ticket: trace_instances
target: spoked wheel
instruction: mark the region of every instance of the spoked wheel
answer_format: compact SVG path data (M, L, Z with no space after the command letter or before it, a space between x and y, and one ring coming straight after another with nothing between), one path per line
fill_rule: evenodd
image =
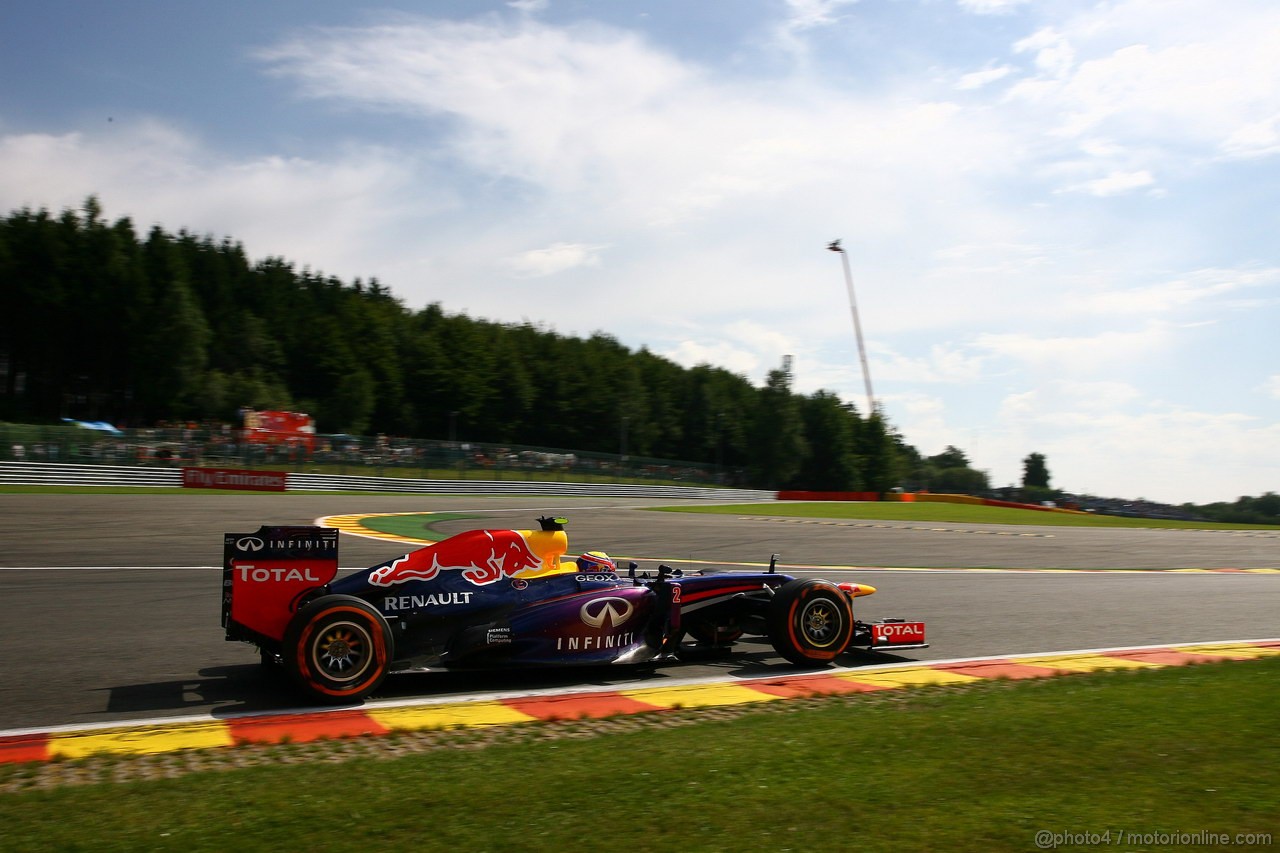
M802 666L813 666L830 661L845 650L852 638L855 626L849 599L840 589L828 582L816 579L796 579L783 585L772 600L769 616L769 637L776 651L790 662Z
M284 638L284 663L296 682L312 696L322 701L334 703L359 701L374 691L385 677L391 657L392 638L385 619L370 605L355 597L334 595L321 598L299 611L292 620Z

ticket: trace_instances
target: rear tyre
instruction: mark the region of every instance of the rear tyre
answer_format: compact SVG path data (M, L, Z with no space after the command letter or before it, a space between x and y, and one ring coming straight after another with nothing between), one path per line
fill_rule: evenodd
M854 633L854 621L848 597L832 583L816 579L795 579L783 585L771 601L768 622L770 640L777 653L797 666L817 666L832 660L846 649Z
M312 697L322 702L336 704L360 701L377 689L385 678L392 655L392 635L385 620L377 610L363 600L349 596L329 595L318 599L300 610L291 621L285 633L282 655L284 666L296 683Z

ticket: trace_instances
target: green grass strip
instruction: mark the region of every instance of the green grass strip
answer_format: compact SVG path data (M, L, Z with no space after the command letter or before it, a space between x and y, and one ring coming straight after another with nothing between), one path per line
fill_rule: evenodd
M1280 742L1275 724L1280 658L1260 661L1079 675L1039 681L978 683L958 688L927 688L716 711L642 715L643 727L616 730L612 721L515 727L486 745L466 740L399 758L367 758L334 763L317 751L306 765L287 764L288 746L260 756L264 766L188 775L177 779L21 791L0 796L1 847L17 850L326 850L500 851L631 850L657 851L1034 850L1037 833L1269 833L1279 841ZM30 770L7 768L0 775L1 785ZM1152 845L1119 842L1116 849L1151 849Z
M1091 514L1060 513L1035 510L937 502L802 502L781 501L773 503L726 505L685 505L654 508L659 511L702 513L742 516L758 516L853 520L871 520L922 523L992 524L1116 528L1237 529L1278 530L1280 526L1177 521L1173 520L1131 518Z

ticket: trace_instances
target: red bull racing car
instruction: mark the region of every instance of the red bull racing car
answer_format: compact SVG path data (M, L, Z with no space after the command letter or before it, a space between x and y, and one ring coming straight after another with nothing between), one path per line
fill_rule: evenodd
M634 562L625 576L605 554L587 551L575 560L562 560L569 547L563 518L539 518L539 530L471 530L338 580L338 529L311 526L263 527L253 533L225 533L221 619L228 640L249 642L259 647L264 663L282 665L293 681L314 699L330 703L357 702L377 689L388 673L494 667L636 664L676 659L692 649L726 647L745 636L766 637L780 655L798 666L821 666L850 649L895 650L926 647L923 623L897 619L863 622L853 618L851 600L876 592L864 584L797 578L776 571L776 554L766 572L685 573L660 565L655 575L637 574Z

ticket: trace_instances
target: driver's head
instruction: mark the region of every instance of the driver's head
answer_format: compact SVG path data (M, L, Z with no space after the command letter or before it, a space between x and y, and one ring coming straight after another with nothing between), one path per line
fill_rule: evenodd
M588 551L579 556L576 561L579 570L585 573L614 573L617 569L616 564L606 553L599 551Z

